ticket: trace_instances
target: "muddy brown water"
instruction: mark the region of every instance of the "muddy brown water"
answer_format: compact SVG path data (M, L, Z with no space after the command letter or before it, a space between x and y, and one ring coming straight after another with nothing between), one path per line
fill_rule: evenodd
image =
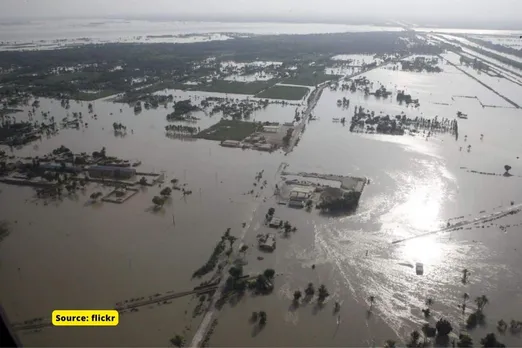
M87 103L72 103L69 112L81 110L90 126L77 130L63 130L55 137L33 143L13 152L18 155L42 155L63 144L78 152L91 152L105 146L108 154L143 161L140 170L164 171L168 179L176 177L194 193L183 199L177 191L159 214L150 212L151 200L161 189L150 186L123 204L85 205L91 192L98 189L93 183L85 193L56 204L33 200L33 189L2 185L0 218L11 220L12 234L0 243L0 301L13 322L49 315L54 308L110 308L118 301L159 292L188 290L201 281L191 279L191 273L206 261L220 235L230 226L233 234L240 235L241 223L255 216L244 241L250 245L245 271L254 273L270 267L282 274L275 279L276 288L272 296L244 297L237 303L224 306L210 344L216 346L347 346L380 345L387 338L404 338L425 321L420 311L427 296L434 299L432 323L442 315L451 319L456 332L462 320L458 306L465 291L473 298L486 293L491 302L485 309L489 325L471 333L476 341L494 328L497 320L521 319L522 307L520 299L522 248L520 232L521 214L493 221L493 225L437 234L392 245L392 241L437 230L451 217L470 219L508 207L511 201L522 202L521 173L522 139L517 135L522 124L521 111L509 108L482 108L476 100L451 97L466 94L489 101L483 104L506 106L502 99L447 65L444 73L435 75L377 70L367 73L370 79L401 88L405 86L421 103L419 110L397 105L394 99L381 100L347 92L325 90L313 114L320 119L308 123L302 138L292 154L266 153L219 147L218 142L172 140L164 136L166 109L144 111L136 116L129 107L101 101L94 103L98 121L87 116ZM29 346L158 346L168 344L168 339L184 331L189 339L201 318L190 319L196 300L180 299L170 304L123 315L118 328L49 328L37 333L19 333L23 343ZM279 179L275 174L283 161L292 172L307 171L369 177L372 183L365 188L357 214L332 219L313 213L274 205L271 191ZM409 117L437 115L453 119L458 110L468 114L470 119L459 121L459 141L447 135L436 135L426 140L422 137L354 134L331 118L351 117L355 105L394 114L404 111ZM267 232L261 220L270 206L276 207L276 215L298 227L298 231L287 238L278 237L276 252L262 255L254 246L256 233ZM332 295L322 310L313 302L291 309L292 291L304 288L308 282L326 285ZM293 119L294 107L273 106L255 116L258 120L279 118L283 122ZM269 186L257 197L243 194L253 188L255 174L262 169ZM269 324L259 332L247 321L252 311L266 310ZM66 114L57 101L43 100L41 108L60 120ZM503 165L511 164L513 177L492 177L468 173L463 167L481 171L503 173ZM114 137L112 122L121 122L135 132L124 137ZM336 101L346 95L351 101L349 111L336 107ZM372 316L367 316L367 297L377 297ZM341 324L333 313L333 301L341 301ZM521 344L516 336L505 335L500 340L509 345ZM467 286L460 282L462 268L472 271ZM422 261L426 272L418 277L412 267ZM218 122L219 114L207 119L202 115L202 126ZM498 225L512 224L505 232Z

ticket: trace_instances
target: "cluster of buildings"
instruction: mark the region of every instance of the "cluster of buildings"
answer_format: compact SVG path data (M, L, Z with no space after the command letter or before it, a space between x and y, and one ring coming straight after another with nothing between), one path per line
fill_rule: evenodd
M252 149L269 152L273 151L285 145L285 137L292 133L293 129L293 122L281 124L273 123L264 125L262 130L250 135L241 141L230 140L226 140L221 143L221 146L228 147L248 149Z

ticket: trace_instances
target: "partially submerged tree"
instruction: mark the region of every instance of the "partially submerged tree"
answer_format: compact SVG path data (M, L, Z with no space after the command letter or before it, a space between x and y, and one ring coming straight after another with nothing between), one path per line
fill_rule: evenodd
M318 289L318 301L320 302L324 302L324 301L329 295L329 293L325 286L326 285L321 285Z
M479 297L478 296L475 300L476 305L477 303L478 311L482 312L485 306L489 303L489 299L484 295L483 295Z
M505 171L505 175L509 175L509 171L513 168L511 166L507 165L504 166Z
M95 192L91 194L90 197L92 200L96 201L97 199L103 195L103 193L101 192Z
M166 187L160 191L160 194L165 197L170 196L172 192L172 189L170 187Z
M498 321L497 325L497 329L500 333L504 333L506 331L508 326L506 322L502 319Z
M473 342L471 337L469 335L465 334L460 334L459 337L457 344L458 347L465 348L471 347L473 346Z
M396 348L396 341L392 340L386 340L384 346L384 348Z
M262 311L260 311L259 314L259 324L261 325L265 325L267 321L267 317L266 312Z
M179 348L184 346L185 342L185 341L184 337L180 335L176 335L175 337L170 340L170 341L174 346L179 347Z
M422 331L425 337L425 339L429 337L435 337L436 335L436 328L432 327L427 323L425 323L422 327Z
M266 269L263 274L266 278L270 280L274 278L275 274L275 270L271 269Z
M306 296L313 296L315 294L315 290L313 284L314 283L309 283L306 289L305 288L305 292Z
M372 311L374 302L375 302L375 296L371 295L372 296L369 296L368 300L370 303L370 307L369 311Z
M445 336L449 335L452 331L453 330L452 326L449 321L446 320L442 318L436 323L437 336Z
M294 302L298 302L302 296L302 294L300 290L296 290L293 295L293 298Z
M159 196L154 196L152 200L152 203L158 208L163 206L165 202L164 198Z
M414 330L410 335L410 341L408 345L406 346L411 347L415 347L418 345L418 341L420 337L420 333L416 330Z
M507 347L499 341L498 342L494 333L489 333L483 338L480 341L483 347L488 348L500 348Z

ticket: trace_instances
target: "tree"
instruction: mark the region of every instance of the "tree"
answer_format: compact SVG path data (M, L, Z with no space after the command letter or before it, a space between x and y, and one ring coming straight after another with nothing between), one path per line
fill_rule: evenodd
M294 301L294 302L298 302L299 300L302 296L302 294L300 290L296 290L293 295Z
M232 277L237 278L241 277L243 274L243 270L242 266L234 266L229 269L229 273Z
M375 301L375 296L371 295L372 296L369 296L368 300L370 303L370 308L369 310L371 311L373 307L373 305Z
M467 283L467 281L469 273L468 269L463 269L462 273L463 273L462 279L462 283L465 284Z
M459 341L457 342L457 346L460 347L471 347L473 346L473 342L471 337L469 335L465 334L460 334L459 337Z
M152 200L152 203L157 207L162 207L164 205L165 201L163 197L155 196L154 196Z
M509 174L510 169L511 171L511 166L507 165L504 166L505 172L507 174Z
M95 192L91 194L90 197L92 200L96 200L103 195L101 192Z
M319 302L323 302L329 295L329 293L326 288L325 285L321 285L318 289L318 297Z
M486 348L500 348L507 347L499 341L498 342L494 333L490 333L485 336L487 337L482 338L480 342L481 342L482 346Z
M396 348L396 341L392 340L386 340L384 346L386 348Z
M418 341L420 337L420 333L416 330L414 330L410 335L411 340L409 346L412 347L416 347L418 345Z
M478 296L475 300L476 305L477 303L478 311L482 312L484 308L489 302L488 298L484 295L483 295L479 297Z
M170 341L174 346L179 347L183 347L185 343L184 337L180 336L181 335L176 335L175 337L170 340Z
M273 216L275 212L275 210L272 206L270 209L269 207L268 214L269 216Z
M497 326L497 330L502 333L504 333L507 329L507 323L502 319L498 321Z
M270 280L271 279L273 279L275 274L275 270L271 269L266 269L263 274L264 274L265 277Z
M142 177L141 178L139 182L139 184L143 186L147 184L147 180L144 176Z
M306 289L305 288L305 292L306 296L313 296L315 294L315 290L313 284L314 283L309 283Z
M266 312L262 311L260 311L259 314L259 324L261 325L265 325L267 320L267 317Z
M166 187L162 190L161 190L160 194L165 197L171 195L172 189L170 187Z
M427 323L425 323L422 327L422 331L425 337L435 337L436 335L436 328L432 327Z
M433 304L434 302L432 298L427 298L425 302L425 303L428 307L429 309Z
M446 336L450 334L448 333L451 333L453 329L449 321L446 320L441 318L436 324L436 328L438 336Z

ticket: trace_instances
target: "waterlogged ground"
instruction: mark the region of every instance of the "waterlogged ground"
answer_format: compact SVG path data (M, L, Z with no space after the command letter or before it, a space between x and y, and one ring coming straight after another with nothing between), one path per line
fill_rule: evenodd
M45 154L63 144L75 152L93 152L105 146L108 154L143 161L138 170L162 172L169 178L176 177L194 193L183 199L177 190L163 210L157 213L151 212L152 199L161 189L157 187L147 188L122 205L106 203L86 207L90 194L101 189L93 184L85 193L70 197L59 203L35 201L32 189L2 185L0 196L2 203L1 218L11 220L12 234L1 243L0 270L2 304L13 323L36 317L48 317L55 308L112 308L116 302L135 297L152 295L158 292L190 290L202 280L191 281L191 274L206 261L219 238L229 226L233 234L239 234L242 222L247 221L260 198L243 194L251 190L256 172L263 170L274 173L283 156L279 153L270 154L244 150L234 156L217 142L170 139L165 136L166 114L173 109L144 110L138 116L126 105L97 101L93 107L99 120L90 119L87 113L87 104L72 102L69 113L81 111L88 128L61 130L58 136L33 143L13 153L20 156ZM115 345L162 346L185 326L190 324L194 305L184 298L163 309L145 309L122 319L121 325L111 333L89 330L48 330L38 334L21 333L23 343L34 346L77 345ZM41 120L40 111L48 111L59 121L68 112L56 101L41 99L41 105L36 117ZM274 120L280 115L283 123L293 118L294 108L289 106L274 112L272 104L264 111ZM121 122L127 126L127 136L114 136L112 122ZM220 114L208 117L201 113L201 128L219 120ZM149 322L145 333L142 328L145 322ZM17 115L21 120L26 112ZM171 219L175 214L175 227ZM197 318L192 328L197 327Z
M370 79L405 87L422 104L418 110L397 105L395 100L381 100L347 92L325 90L314 113L319 119L309 123L299 146L284 160L293 171L308 171L366 176L372 181L365 189L360 207L355 215L338 219L328 219L303 210L289 209L267 201L260 212L259 220L271 205L275 207L277 216L297 226L298 232L278 241L276 252L272 256L253 251L247 267L255 272L271 266L283 274L276 278L277 290L275 295L251 298L247 296L234 306L225 309L210 344L220 346L267 346L278 345L321 346L355 346L380 345L384 340L398 336L404 339L426 321L421 313L426 297L434 298L432 324L442 316L450 318L457 332L465 319L457 306L462 303L462 294L467 291L472 298L485 293L492 303L487 309L488 326L471 332L475 340L494 330L497 320L516 318L520 312L520 281L522 274L517 265L522 259L522 242L515 226L522 222L522 216L514 215L484 224L472 225L473 219L509 208L511 200L521 202L519 155L520 141L513 132L514 124L520 126L521 111L508 108L483 108L475 99L455 98L454 94L476 95L494 105L504 105L503 100L450 66L444 65L445 73L432 75L380 69L364 74ZM403 111L410 117L447 117L453 119L458 109L469 114L469 119L459 121L459 140L447 135L436 135L429 138L353 134L332 119L352 115L356 105L394 115ZM308 282L326 285L332 296L322 310L314 302L292 307L292 294L297 289L303 291ZM251 311L266 310L269 323L260 331L248 321ZM465 224L462 230L435 234L428 233L445 227L448 219L462 216ZM470 173L460 167L502 174L504 164L512 164L514 177L488 176ZM269 232L262 224L257 224L248 235L252 244L256 234ZM349 110L337 108L336 101L344 96L351 100ZM461 283L461 270L467 268L473 273L467 286ZM377 298L373 315L367 316L368 299L371 294ZM339 327L333 311L333 301L342 302ZM425 276L416 276L414 267L416 262L424 263ZM501 339L508 345L521 344L517 337L507 336ZM396 240L427 234L423 237L392 244ZM228 338L234 326L234 343ZM256 261L257 254L266 258ZM471 152L465 151L471 143Z
M75 152L99 150L104 145L110 155L142 160L142 170L165 171L167 178L176 177L194 192L184 200L176 191L162 212L151 213L151 200L161 189L151 186L122 205L108 204L84 206L94 185L83 195L68 198L58 204L33 201L33 190L2 185L0 218L12 220L12 234L0 244L0 300L12 321L22 321L33 317L46 316L55 308L109 308L120 300L172 290L185 291L200 283L190 279L192 272L205 262L223 231L230 226L234 235L241 236L241 223L253 220L244 239L249 246L246 269L250 274L274 267L277 273L274 295L254 297L246 295L239 302L223 307L210 346L356 346L381 345L384 340L399 337L403 339L425 322L421 312L427 297L434 298L432 325L441 315L450 318L456 331L463 319L457 307L465 291L473 298L486 293L491 303L486 309L488 327L471 332L476 342L487 332L494 331L496 320L520 319L522 240L518 232L522 215L514 215L476 226L470 221L522 202L520 154L522 113L451 65L441 63L443 74L410 73L382 68L365 73L377 89L380 82L393 92L403 88L421 103L418 109L397 104L395 98L379 99L356 92L325 90L313 114L318 120L309 122L297 147L288 155L223 148L216 142L171 139L164 137L165 115L173 109L144 110L136 115L128 106L97 101L94 107L99 120L91 120L87 114L87 104L72 102L69 112L82 111L88 128L60 131L59 135L14 151L18 155L42 155L63 144ZM83 345L164 346L172 336L183 332L190 339L201 318L191 320L195 300L183 298L158 307L124 315L118 327L110 330L48 328L39 333L20 335L23 343L30 346ZM334 218L276 205L271 197L283 161L292 172L305 171L369 177L370 183L364 191L358 211L350 217ZM468 120L459 120L459 138L435 133L428 140L422 135L401 137L352 133L332 118L351 117L355 106L361 106L380 114L455 118L457 110L468 114ZM274 206L277 216L297 226L298 232L277 239L277 250L271 254L262 254L255 249L255 234L269 232L261 223L268 208ZM292 291L305 288L307 283L325 284L332 295L322 309L314 301L291 307ZM258 121L291 121L296 106L272 105L252 116ZM261 331L247 321L252 311L266 310L269 322ZM41 108L60 120L67 112L57 102L43 99ZM445 227L448 219L462 216L463 230L424 235ZM489 176L468 172L472 170L502 174L505 163L511 165L513 177ZM198 124L203 128L219 120L219 113L211 117L200 111ZM255 174L263 169L268 185L263 191L253 185ZM115 137L111 123L120 122L127 126L126 137ZM519 338L507 335L500 340L507 345L520 345ZM349 110L337 107L336 102L344 96L351 100ZM460 282L462 268L470 269L469 285ZM340 324L333 312L333 301L341 301ZM425 276L415 275L415 262L424 262ZM373 314L367 315L369 295L376 296ZM168 90L179 100L195 94ZM243 194L254 189L254 195Z

